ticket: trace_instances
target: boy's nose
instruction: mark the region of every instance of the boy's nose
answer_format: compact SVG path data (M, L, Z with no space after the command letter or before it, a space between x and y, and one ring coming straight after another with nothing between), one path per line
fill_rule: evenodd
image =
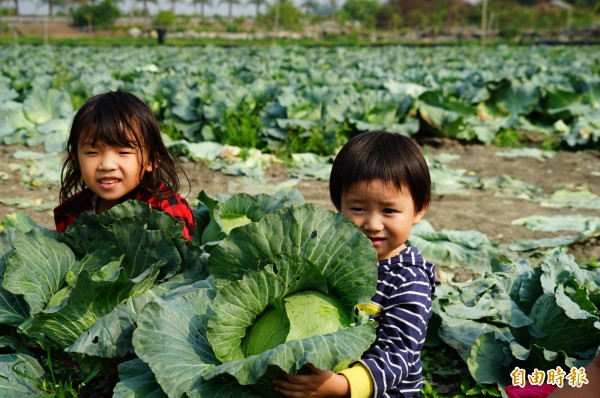
M383 224L380 218L381 217L379 217L375 215L371 215L366 218L364 223L363 226L365 230L372 231L381 231L383 228Z

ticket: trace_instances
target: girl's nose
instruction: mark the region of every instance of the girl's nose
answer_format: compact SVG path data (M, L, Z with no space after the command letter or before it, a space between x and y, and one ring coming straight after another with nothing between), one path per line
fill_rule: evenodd
M116 161L115 157L109 154L106 154L101 157L101 160L98 166L99 170L112 170L116 168Z

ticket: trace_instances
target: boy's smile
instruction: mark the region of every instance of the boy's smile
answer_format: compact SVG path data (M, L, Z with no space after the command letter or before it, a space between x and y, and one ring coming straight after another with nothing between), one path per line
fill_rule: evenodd
M340 211L356 224L367 237L371 240L380 260L392 257L406 247L405 243L409 236L413 225L417 224L425 213L426 209L416 213L411 193L406 186L401 190L379 179L369 181L362 181L355 184L348 190L342 194Z

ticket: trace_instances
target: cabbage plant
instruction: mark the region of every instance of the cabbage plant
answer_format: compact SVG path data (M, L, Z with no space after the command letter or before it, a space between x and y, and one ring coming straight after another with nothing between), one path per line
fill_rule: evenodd
M216 397L253 397L276 396L271 380L281 372L299 373L308 362L321 369L339 370L359 358L375 340L375 324L361 312L355 317L356 305L368 302L375 293L377 275L376 254L370 242L350 220L331 211L308 204L283 208L270 212L259 221L233 229L227 237L211 250L208 261L210 285L197 287L169 299L159 298L146 305L138 318L138 326L133 335L135 352L149 367L139 364L138 372L122 373L118 391L136 390L134 379L143 379L153 372L158 383L169 396Z
M502 387L511 384L510 373L517 365L530 373L535 369L546 371L560 366L566 371L572 367L584 366L592 360L600 343L600 272L581 269L572 256L557 251L541 259L539 266L532 266L526 260L514 261L504 257L493 260L491 272L486 273L484 277L466 283L441 285L437 290L433 305L434 316L430 327L428 337L431 343L437 337L456 350L468 366L471 375L477 383L499 383Z
M255 195L240 193L229 196L223 195L209 196L205 191L201 191L198 196L200 204L194 211L197 227L196 235L194 240L204 245L214 245L227 236L232 229L259 220L269 212L287 206L304 203L304 199L301 193L295 188L287 192L281 191L271 195L262 193Z
M133 355L131 338L140 309L156 297L174 293L182 286L196 286L208 276L200 246L186 239L181 233L181 224L168 214L151 209L147 202L129 201L111 209L100 215L82 214L65 234L40 227L22 213L4 218L1 225L0 242L0 346L4 350L0 357L0 386L1 396L47 396L50 391L42 388L53 375L47 374L41 364L65 362L75 364L68 376L74 376L80 372L91 379L113 373L115 365Z

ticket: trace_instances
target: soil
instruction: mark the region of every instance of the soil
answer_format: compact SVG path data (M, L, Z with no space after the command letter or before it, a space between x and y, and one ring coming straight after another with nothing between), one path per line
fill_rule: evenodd
M586 185L591 192L600 195L600 151L557 152L553 158L543 161L532 158L506 158L495 156L498 148L476 145L462 145L454 142L444 141L427 147L427 151L433 155L444 153L459 155L459 159L451 163L449 167L466 170L470 174L483 178L507 175L536 186L542 190L541 195L549 195L560 188L572 189ZM546 208L532 201L495 196L492 191L475 190L467 196L447 195L434 195L425 219L429 221L436 230L477 230L486 234L491 241L506 244L528 239L534 239L569 234L564 232L550 233L532 231L522 226L515 226L510 223L517 218L535 215L557 215L580 214L599 217L598 211L566 208ZM186 183L181 193L189 199L193 207L197 205L196 195L203 189L210 195L246 192L253 194L261 192L273 193L274 185L290 180L282 163L275 163L266 172L266 182L258 183L246 177L229 176L209 169L204 163L181 162L190 183L188 187ZM0 146L0 198L17 198L34 203L57 203L59 185L26 186L22 182L18 172L12 172L8 164L21 162L10 156L16 147ZM302 180L294 186L303 194L305 200L333 210L329 198L327 181ZM19 209L15 206L0 205L0 219L12 212L23 211L40 225L54 229L52 210L35 211L30 208ZM579 261L588 262L600 259L600 239L591 239L582 244L574 245L568 249Z

